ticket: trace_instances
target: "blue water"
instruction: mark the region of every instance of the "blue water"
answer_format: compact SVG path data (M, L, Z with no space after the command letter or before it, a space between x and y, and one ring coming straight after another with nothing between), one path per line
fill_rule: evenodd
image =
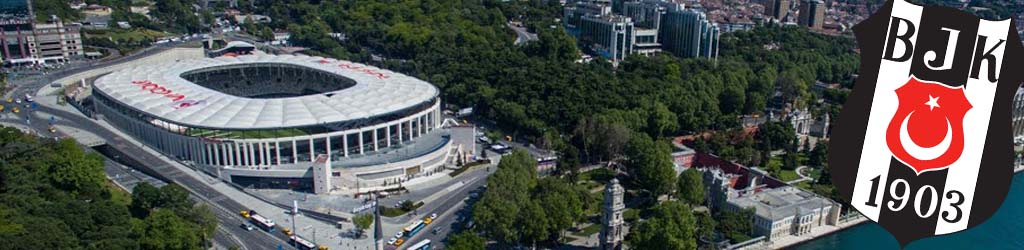
M1009 193L1003 204L991 218L979 225L971 229L952 234L927 238L915 241L906 246L908 250L957 249L1024 249L1024 175L1015 175L1013 179ZM793 248L799 250L840 249L900 249L899 245L894 237L874 222L867 222L837 233L822 237Z

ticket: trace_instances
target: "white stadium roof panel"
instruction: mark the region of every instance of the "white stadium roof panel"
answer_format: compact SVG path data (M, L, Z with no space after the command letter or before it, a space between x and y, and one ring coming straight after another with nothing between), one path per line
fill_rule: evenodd
M367 65L319 57L280 55L252 55L248 56L209 58L143 65L114 72L96 80L94 88L115 100L144 113L184 126L224 129L259 129L297 127L353 120L388 114L433 100L439 93L436 87L424 81ZM301 96L274 98L253 98L237 96L210 89L185 79L181 76L188 72L216 67L249 64L255 63L277 63L314 69L353 80L356 84L340 90Z

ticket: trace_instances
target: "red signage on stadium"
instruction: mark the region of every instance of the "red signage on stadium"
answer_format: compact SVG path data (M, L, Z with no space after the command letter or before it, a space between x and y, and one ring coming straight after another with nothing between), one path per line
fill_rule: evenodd
M152 82L148 80L137 80L132 82L132 84L139 85L143 91L148 91L153 94L162 95L176 102L186 98L186 96L181 94L175 93L171 90L164 87L158 84Z
M373 69L369 67L356 65L349 63L340 63L338 67L368 74L376 77L379 79L388 79L390 76L380 71ZM330 63L331 61L325 59L321 59L318 63L325 64Z

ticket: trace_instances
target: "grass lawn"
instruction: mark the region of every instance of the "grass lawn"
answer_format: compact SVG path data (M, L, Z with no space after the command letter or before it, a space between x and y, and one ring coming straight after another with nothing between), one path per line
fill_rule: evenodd
M170 33L140 28L121 29L119 28L113 28L105 30L84 30L85 36L88 37L99 37L108 38L114 41L130 41L153 40L173 35Z
M571 233L575 236L584 237L589 237L589 236L594 234L600 232L601 226L600 224L592 224L588 226L577 232L575 232Z
M405 210L398 207L381 206L381 216L392 217L396 217L401 216L407 213L420 207L425 203L421 202L416 202L413 206L412 210Z
M779 173L778 178L783 181L789 181L798 179L801 177L793 170L781 170Z
M614 177L614 173L610 170L605 168L600 168L585 172L579 174L578 180L582 181L589 180L595 181L601 183L607 183L610 179Z
M118 186L109 180L105 182L105 186L111 194L111 200L115 203L121 205L126 206L130 205L131 201L130 195L127 191L123 190Z

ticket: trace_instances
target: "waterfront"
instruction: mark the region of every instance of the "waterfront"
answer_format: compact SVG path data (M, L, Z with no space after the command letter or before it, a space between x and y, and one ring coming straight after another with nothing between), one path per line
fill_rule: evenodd
M940 249L1024 249L1024 224L1024 179L1024 175L1016 174L1013 179L1009 192L1001 208L988 220L974 228L957 233L923 239L911 243L905 248L911 250ZM840 232L822 237L793 248L799 250L840 249L899 249L899 245L893 236L884 230L874 222L867 222Z

